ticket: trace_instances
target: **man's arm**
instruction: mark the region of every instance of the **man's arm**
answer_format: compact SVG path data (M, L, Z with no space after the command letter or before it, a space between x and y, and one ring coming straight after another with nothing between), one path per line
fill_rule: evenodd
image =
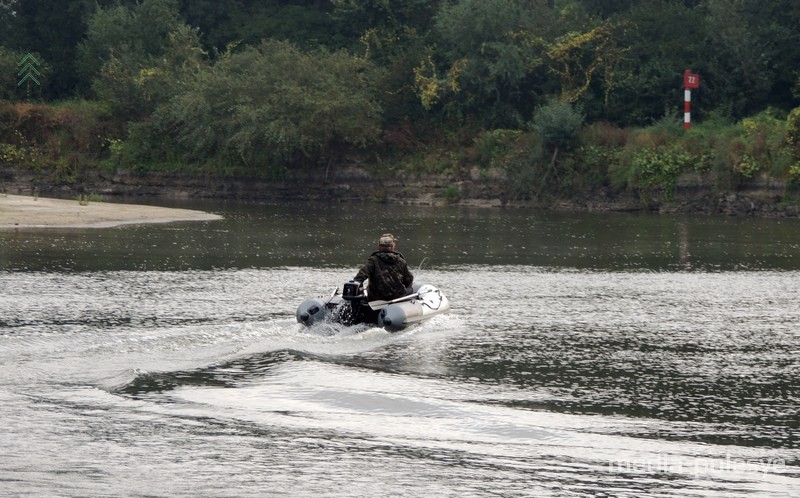
M371 257L369 258L364 266L362 267L354 278L355 281L363 283L366 279L367 280L372 273L374 264Z
M407 264L405 264L403 268L403 283L405 287L410 287L413 283L414 278L412 274L409 269Z

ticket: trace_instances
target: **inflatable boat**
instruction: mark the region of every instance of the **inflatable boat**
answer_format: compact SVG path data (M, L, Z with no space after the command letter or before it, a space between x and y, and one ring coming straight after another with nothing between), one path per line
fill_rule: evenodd
M325 321L342 324L348 326L362 323L375 325L394 332L422 322L435 316L449 312L450 308L449 301L441 291L432 285L423 285L415 284L408 295L389 301L368 301L368 292L360 282L351 281L344 284L340 292L338 288L327 298L321 297L304 301L297 309L296 316L298 322L308 326Z

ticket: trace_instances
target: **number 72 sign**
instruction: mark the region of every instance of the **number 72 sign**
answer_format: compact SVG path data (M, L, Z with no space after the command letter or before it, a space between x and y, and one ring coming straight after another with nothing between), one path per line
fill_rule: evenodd
M684 75L684 88L689 89L699 88L700 80L699 75L695 73L691 73L689 70L685 70Z

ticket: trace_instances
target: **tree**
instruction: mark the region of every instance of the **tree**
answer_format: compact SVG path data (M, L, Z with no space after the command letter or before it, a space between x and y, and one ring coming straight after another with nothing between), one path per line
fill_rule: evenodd
M792 0L778 0L771 2L757 2L753 0L707 0L708 8L707 21L708 51L705 57L709 72L707 80L710 98L715 106L727 109L732 116L738 118L756 113L770 105L778 107L788 111L800 102L792 96L791 89L800 72L800 6Z
M384 0L331 0L335 7L332 17L339 22L348 38L360 41L370 56L379 56L383 52L392 53L404 45L404 41L411 40L423 35L429 31L440 0L408 0L401 2L395 2Z
M387 112L387 120L395 122L418 121L424 112L414 90L414 69L427 52L426 46L434 15L441 0L407 0L402 2L382 0L331 0L335 7L331 17L336 21L338 30L349 41L345 45L355 53L363 54L364 58L385 69L377 83L377 90L383 107L392 112Z
M198 69L205 55L201 48L198 33L180 21L176 0L145 0L133 7L119 6L98 9L88 22L87 38L79 47L80 63L84 77L92 80L92 89L99 98L112 102L118 114L128 117L145 116L154 110L158 103L168 100L185 77Z
M347 42L343 40L336 22L331 15L335 6L328 0L180 0L180 12L187 23L191 26L199 28L205 49L213 54L223 53L230 44L247 45L257 45L263 38L272 38L291 41L300 47L315 48L322 46L334 49L344 46Z
M433 55L418 65L416 82L423 104L429 107L447 93L458 102L459 108L465 113L482 113L488 123L517 126L523 122L525 114L532 110L532 91L533 80L541 81L545 78L532 78L537 70L541 70L545 39L552 38L556 24L554 14L544 1L506 0L461 0L453 4L442 6L434 21L434 42L437 46L436 55L442 58L441 67ZM536 41L541 41L537 50Z
M557 154L559 150L566 151L574 145L584 120L582 113L568 102L556 100L548 103L538 108L533 117L530 126L539 136L546 149Z
M530 117L537 105L553 96L571 102L597 100L603 103L594 107L601 108L615 88L617 73L627 50L620 35L624 30L625 22L594 19L578 8L564 9L559 15L544 2L513 0L462 0L442 9L436 19L436 40L441 49L420 64L416 70L416 83L423 105L429 108L445 96L457 102L462 112L482 114L487 125L521 128ZM436 54L443 56L445 63L440 65L436 61Z
M529 153L527 164L510 164L508 170L509 179L511 183L510 190L517 196L540 198L543 192L548 189L559 189L559 184L569 173L564 171L560 161L560 154L574 146L585 117L571 103L561 100L552 100L537 109L529 126L536 134L542 147L533 147Z
M203 46L208 52L223 51L231 43L241 39L241 35L237 30L237 13L242 12L244 8L242 0L180 0L179 9L184 20L190 26L198 28L202 38Z
M624 15L625 24L618 31L617 44L627 50L616 71L616 90L609 95L605 118L624 126L632 126L650 124L662 118L666 114L676 114L682 102L682 72L688 68L702 73L705 63L703 59L705 31L704 10L685 6L684 2L674 0L654 0L634 7Z
M13 30L14 12L13 7L16 2L0 2L0 46L10 46L13 41Z
M47 98L54 99L67 97L73 93L79 82L75 66L76 48L85 33L85 18L95 9L95 2L91 0L63 0L56 9L52 2L44 0L19 0L0 7L0 43L10 49L24 54L35 52L40 55L41 62L48 64L50 68L46 83L42 85L42 91Z
M143 0L142 3L131 6L117 5L106 8L100 8L90 16L87 23L86 38L78 47L79 65L83 79L90 80L97 76L104 64L113 58L125 58L125 63L137 66L144 64L147 60L162 53L169 44L169 35L182 24L177 8L177 0Z
M32 82L30 80L21 86L18 84L23 76L18 75L20 69L19 62L26 57L27 53L10 50L0 46L0 99L15 100L22 100L27 98L38 99L42 97L42 93L43 87ZM31 54L39 64L34 66L40 74L33 74L41 84L46 84L48 75L52 75L52 70L40 54L36 53Z
M619 46L618 35L625 23L616 24L608 21L603 22L584 31L570 31L558 37L553 41L546 44L546 63L550 72L558 77L560 85L560 100L573 103L582 98L590 89L592 83L599 81L597 85L603 94L603 100L606 104L609 96L614 89L617 71L630 47Z
M303 52L291 43L265 39L257 48L249 47L237 53L224 55L213 67L202 71L170 103L159 108L155 116L156 124L166 134L170 134L188 161L246 168L251 171L279 175L287 165L314 164L329 160L348 147L362 147L376 140L380 132L381 111L372 92L373 69L369 63L342 52Z

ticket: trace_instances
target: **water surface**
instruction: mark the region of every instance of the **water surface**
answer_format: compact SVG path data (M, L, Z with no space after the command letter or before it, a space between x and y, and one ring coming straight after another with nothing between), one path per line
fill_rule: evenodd
M800 228L797 220L558 214L524 210L429 208L375 205L277 206L254 204L188 204L225 215L222 221L94 229L0 231L0 440L0 494L15 496L201 496L423 496L800 496L798 361L800 312L797 304ZM323 325L308 330L294 322L294 309L306 297L327 293L353 276L384 230L396 234L418 280L439 286L451 300L453 312L403 333Z

